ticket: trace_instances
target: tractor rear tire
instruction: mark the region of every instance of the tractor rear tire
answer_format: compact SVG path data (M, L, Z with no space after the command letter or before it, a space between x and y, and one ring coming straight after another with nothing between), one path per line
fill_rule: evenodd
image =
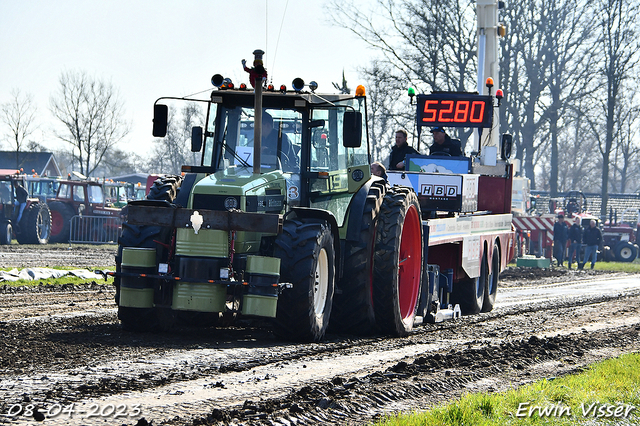
M636 248L631 242L625 241L626 242L620 241L614 248L614 253L616 261L621 262L631 262L636 259L638 253Z
M285 221L282 232L275 240L274 256L281 259L280 282L293 283L293 288L285 289L279 297L274 327L275 334L280 338L296 341L320 341L324 336L329 323L335 286L335 254L334 239L330 225L325 220L315 219L295 219Z
M345 242L343 274L338 286L341 292L335 294L330 322L330 331L338 333L350 333L360 335L368 335L375 332L376 326L372 292L373 280L373 269L375 248L376 230L380 208L387 188L382 184L374 183L370 189L366 200L362 219L359 223L359 240L354 242L350 241Z
M10 222L5 222L0 225L0 245L6 245L11 244L13 229L12 231L12 226Z
M420 295L422 271L422 258L423 250L422 227L420 207L416 193L407 188L394 186L386 194L383 201L377 226L376 249L374 260L373 300L376 324L381 333L402 337L412 330Z
M121 277L114 277L114 283L116 290L115 300L118 307L118 317L121 321L123 330L128 331L145 332L162 331L170 329L176 320L172 310L165 308L137 308L120 306L119 300ZM158 247L155 241L168 242L169 238L167 229L157 226L139 225L130 225L124 221L122 225L122 232L118 240L118 251L116 257L116 272L121 273L122 251L124 247L153 248ZM154 183L155 190L150 192L146 199L157 200L164 200L171 203L175 198L182 179L181 176L159 177Z
M48 205L44 203L32 203L23 213L20 223L20 232L15 236L20 244L47 244L50 238L51 224L51 214Z
M494 243L492 254L491 267L491 271L486 282L483 302L481 312L485 313L491 311L494 307L497 294L498 284L500 269L500 255L498 245Z
M70 233L71 220L75 213L72 207L68 204L58 201L54 201L49 204L51 212L51 230L50 243L65 243L69 241Z
M155 180L149 191L147 199L158 200L163 200L172 203L177 196L182 182L182 177L170 175L168 176L162 176Z

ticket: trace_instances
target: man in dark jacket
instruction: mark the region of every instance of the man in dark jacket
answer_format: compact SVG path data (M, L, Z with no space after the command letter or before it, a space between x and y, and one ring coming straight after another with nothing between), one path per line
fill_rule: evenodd
M407 140L407 132L403 129L401 129L396 132L395 137L395 145L392 147L390 156L389 165L389 170L405 170L406 166L405 163L405 159L406 155L413 154L420 154L414 148L408 145Z
M451 156L462 156L461 144L459 140L453 139L445 132L444 128L440 127L434 127L431 131L434 139L434 143L430 147L430 155L447 154Z
M567 243L568 235L568 228L567 224L564 220L564 215L559 213L557 222L554 225L553 233L554 247L553 245L554 256L558 262L558 266L563 266L565 252Z
M583 263L579 265L579 269L582 269L591 256L591 269L593 269L597 258L597 251L602 241L602 235L600 229L595 225L597 225L596 221L592 219L590 222L590 226L584 230L583 241L586 246L584 259Z
M13 218L15 225L19 225L25 208L27 203L28 191L24 188L20 182L14 180L15 199L14 216Z
M571 269L574 255L575 253L577 264L580 265L580 248L582 241L582 234L581 219L580 217L576 217L574 222L569 229L569 243L570 243L568 255L568 268Z

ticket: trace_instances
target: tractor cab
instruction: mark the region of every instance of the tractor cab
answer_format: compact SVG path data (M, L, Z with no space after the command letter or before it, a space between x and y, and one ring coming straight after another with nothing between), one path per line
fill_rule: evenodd
M206 121L204 127L195 127L192 134L192 151L201 153L201 166L185 166L182 171L209 175L206 179L202 179L194 186L188 207L216 206L220 209L238 209L249 211L283 213L291 207L314 207L324 209L331 205L339 226L343 226L351 196L370 178L370 161L366 128L366 100L363 87L356 95L342 94L316 94L314 82L308 92L301 89L287 90L282 86L278 92L270 85L263 93L261 111L256 113L254 93L246 88L233 89L226 85L211 92L211 100L206 102ZM157 103L154 121L154 134L161 137L166 130L166 118L163 114L164 106ZM259 176L256 172L255 126L261 122L260 161Z

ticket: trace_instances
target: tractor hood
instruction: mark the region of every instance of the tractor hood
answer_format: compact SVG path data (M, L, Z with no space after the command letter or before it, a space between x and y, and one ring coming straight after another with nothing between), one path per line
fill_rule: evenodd
M188 207L194 209L221 210L232 210L236 209L248 212L259 212L280 213L284 211L285 203L286 181L282 172L278 170L260 174L252 174L251 169L232 166L222 171L219 171L200 180L194 187L190 197Z

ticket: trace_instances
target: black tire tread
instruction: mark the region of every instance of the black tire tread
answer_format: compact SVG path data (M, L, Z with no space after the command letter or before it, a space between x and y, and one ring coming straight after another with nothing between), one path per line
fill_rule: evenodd
M121 307L119 303L120 277L115 277L114 282L116 289L116 303L118 307L118 317L121 321L123 330L137 332L162 331L171 327L174 319L166 309ZM137 247L156 248L155 240L162 240L163 228L158 226L131 225L124 221L122 225L122 231L118 241L118 251L116 257L116 272L121 272L122 254L123 247ZM181 183L181 176L166 176L157 179L149 193L146 199L173 201L177 195L177 190Z
M394 186L387 191L381 206L377 229L376 248L374 259L373 299L376 323L378 328L382 333L397 336L406 336L414 324L405 325L401 316L398 299L398 253L399 249L398 245L404 224L405 215L411 205L415 205L419 212L419 203L415 192L405 187ZM418 304L419 295L416 301L416 309Z
M330 331L338 333L350 333L360 335L368 335L376 332L376 326L371 287L371 283L373 279L373 258L375 247L376 228L381 205L387 189L382 182L374 182L370 188L365 205L360 228L360 239L356 242L346 242L344 250L344 272L339 284L341 294L335 294L330 323Z
M494 243L492 255L492 271L489 275L485 288L484 297L481 312L485 313L492 311L495 304L499 283L500 265L500 253L498 245ZM495 287L492 288L492 281L495 281Z
M281 269L280 281L293 283L293 288L286 289L280 294L277 307L277 312L274 325L274 332L277 336L288 340L299 341L319 341L323 338L327 328L331 311L334 287L335 273L335 256L333 236L330 227L326 221L317 219L286 220L283 225L283 232L276 238L274 252L274 256L281 259ZM315 280L316 248L326 242L331 250L329 254L330 270L330 279L323 321L316 321L310 289Z
M20 233L16 234L16 238L20 244L47 244L50 238L51 220L51 216L49 208L45 203L33 203L24 210L20 225ZM41 217L43 227L48 228L43 230L38 224L40 220Z

